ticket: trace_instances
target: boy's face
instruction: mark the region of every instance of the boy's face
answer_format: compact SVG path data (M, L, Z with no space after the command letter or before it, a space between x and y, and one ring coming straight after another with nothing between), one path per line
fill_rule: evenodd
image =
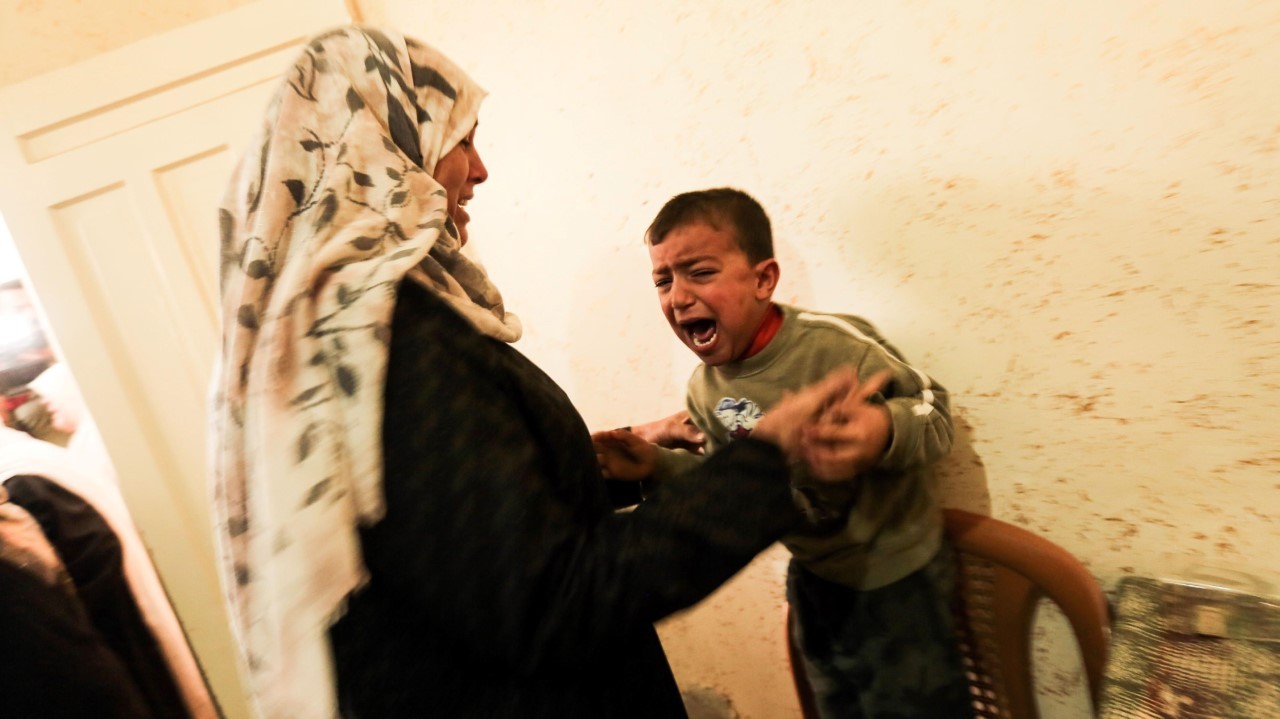
M723 365L740 357L750 345L768 307L779 274L776 260L768 259L752 265L740 247L733 231L716 229L702 221L674 228L661 243L649 247L653 278L663 313L676 335L707 365Z

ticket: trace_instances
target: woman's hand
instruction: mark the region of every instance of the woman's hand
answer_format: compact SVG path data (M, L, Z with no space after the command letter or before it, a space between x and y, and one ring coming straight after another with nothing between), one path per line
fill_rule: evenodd
M788 393L759 420L752 431L752 437L771 442L779 446L789 459L793 461L804 459L800 454L800 445L803 431L816 422L824 410L849 394L851 390L857 387L857 378L853 368L845 366L834 370L821 380L795 393Z
M636 481L648 479L653 473L657 463L657 451L655 446L633 432L623 429L618 429L593 433L591 437L602 475L607 479Z
M667 417L652 422L631 426L631 431L643 439L660 447L671 449L683 449L701 455L704 450L705 437L693 423L688 410L682 410Z
M823 411L816 422L802 431L799 451L812 475L820 479L831 481L847 480L874 466L886 452L892 440L892 422L888 408L884 404L871 402L871 398L883 389L892 376L892 372L884 371L859 384L856 380L847 393Z

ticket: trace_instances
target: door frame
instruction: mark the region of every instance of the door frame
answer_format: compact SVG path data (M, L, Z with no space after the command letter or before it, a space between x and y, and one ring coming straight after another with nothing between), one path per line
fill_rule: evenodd
M175 472L175 463L195 460L175 457L163 439L138 430L155 424L154 412L146 399L144 381L112 335L111 319L103 314L100 292L61 240L55 217L60 199L91 196L110 173L101 168L69 166L70 152L155 122L181 122L181 108L199 106L248 87L276 82L296 51L312 34L350 21L345 0L262 0L99 55L65 68L0 88L0 200L0 209L25 267L24 279L50 332L56 355L71 368L116 468L122 493L155 563L215 697L225 715L234 719L251 716L241 681L207 520L208 504ZM191 304L168 308L202 332L215 321L217 277L208 277L197 293L205 297L206 310L193 313ZM175 235L173 246L158 262L183 262L183 251ZM146 230L152 234L172 229L151 224ZM209 222L216 223L216 207L210 205ZM147 176L129 179L147 185ZM202 474L208 461L199 459Z

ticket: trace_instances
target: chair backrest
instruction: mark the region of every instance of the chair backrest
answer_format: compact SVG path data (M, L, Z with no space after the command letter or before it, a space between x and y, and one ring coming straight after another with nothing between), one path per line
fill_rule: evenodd
M1033 680L1031 644L1035 612L1040 599L1046 597L1055 602L1069 621L1080 649L1092 703L1096 709L1109 640L1109 616L1107 603L1095 578L1073 555L1044 538L1005 522L960 510L944 510L946 534L957 555L958 572L956 614L959 643L968 676L976 719L1039 719ZM789 612L787 630L789 655L804 719L819 719L799 655L791 639Z
M1091 702L1096 709L1109 642L1109 614L1106 600L1095 578L1073 555L1045 538L1003 521L950 508L945 513L946 534L958 556L958 625L977 717L1007 717L1013 719L1039 719L1033 679L1031 643L1035 610L1043 596L1057 604L1070 624L1079 647L1088 683Z

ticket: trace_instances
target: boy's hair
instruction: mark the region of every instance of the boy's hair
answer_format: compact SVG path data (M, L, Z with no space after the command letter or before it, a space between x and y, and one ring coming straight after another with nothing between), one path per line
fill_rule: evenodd
M740 190L726 187L682 193L669 200L662 208L646 232L645 239L650 246L660 244L671 231L696 222L703 222L718 230L732 229L742 250L752 264L774 257L770 221L762 206L748 194ZM728 224L731 228L725 228L721 224Z

